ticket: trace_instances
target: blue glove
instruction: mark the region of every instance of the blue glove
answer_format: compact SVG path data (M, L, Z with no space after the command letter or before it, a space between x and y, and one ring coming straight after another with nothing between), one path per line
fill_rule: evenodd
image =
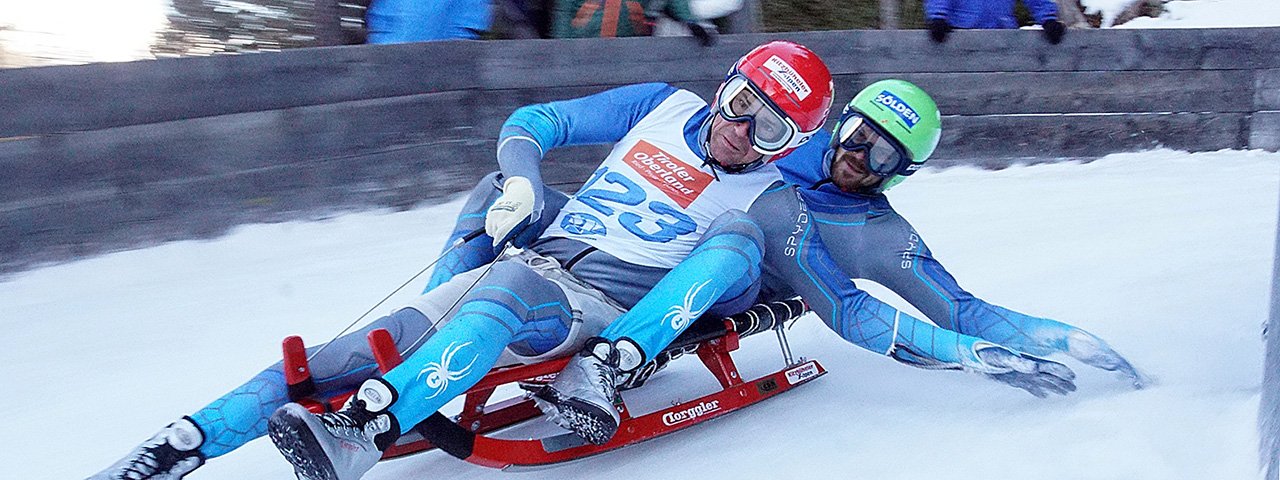
M978 346L976 353L979 358L988 368L1006 370L1002 372L992 371L982 372L989 378L1024 390L1040 398L1045 398L1051 393L1065 395L1077 389L1074 383L1075 374L1068 366L1059 363L1018 352L993 344Z
M956 348L936 349L931 353L903 343L896 344L890 356L898 361L918 368L960 370L982 374L993 380L1022 389L1040 398L1045 398L1050 393L1065 395L1077 389L1074 383L1075 373L1065 365L1045 359L1021 353L1005 347L966 336Z
M1139 371L1127 360L1100 338L1082 329L1058 321L1030 316L993 306L997 310L994 315L985 316L987 320L962 324L961 331L1030 355L1045 357L1055 354L1065 354L1093 367L1117 372L1137 390L1150 384L1151 380Z

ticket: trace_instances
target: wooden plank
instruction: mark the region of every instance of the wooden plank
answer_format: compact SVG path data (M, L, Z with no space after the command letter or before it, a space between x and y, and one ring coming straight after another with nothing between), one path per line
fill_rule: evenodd
M1280 69L1265 69L1256 71L1255 97L1255 111L1274 110L1280 110Z
M507 89L561 87L573 85L620 85L659 81L670 82L721 78L734 61L767 38L758 34L723 35L713 47L701 47L693 37L643 37L592 39L494 41L485 43L486 49L480 66L483 89Z
M873 31L797 32L778 34L722 35L716 46L700 47L687 38L642 38L487 42L482 68L485 89L555 87L576 84L616 85L653 81L695 81L719 78L735 59L758 44L778 38L801 42L820 54L836 75L875 73L1008 72L1236 69L1266 68L1280 65L1280 48L1270 41L1280 41L1280 28L1236 29L1074 30L1061 45L1050 45L1035 31L1005 30L957 31L944 45L931 42L923 31Z
M721 35L716 46L702 47L689 38L634 37L630 38L484 42L484 88L508 88L594 84L624 84L648 81L679 81L717 79L742 54L761 43L781 38L800 42L820 53L836 74L872 72L1031 71L1160 69L1165 70L1209 68L1218 69L1260 68L1280 62L1280 47L1269 40L1280 38L1280 28L1254 29L1079 30L1080 40L1055 47L1040 40L1039 31L979 30L957 32L960 43L933 44L922 31L854 31ZM1210 46L1215 54L1203 54L1202 42Z
M1201 49L1203 53L1202 68L1215 69L1261 69L1280 68L1280 28L1268 27L1264 28L1232 28L1202 29Z
M249 113L37 137L0 143L0 210L84 195L93 191L131 190L143 185L168 182L188 183L227 181L249 171L275 171L282 180L292 175L313 174L305 170L315 159L333 159L427 145L430 158L462 163L493 158L492 149L481 151L483 139L472 127L476 123L472 92L447 92ZM326 180L337 183L359 181L354 170ZM389 175L402 166L380 165L384 171L371 174Z
M80 131L210 116L473 88L477 42L437 42L430 43L302 49L256 54L0 70L0 112L0 138L37 133Z
M1038 31L1012 30L956 30L944 45L931 43L924 31L897 31L805 32L794 37L823 56L835 74L925 72L984 72L1124 70L1242 69L1271 68L1280 63L1280 27L1246 29L1104 29L1072 30L1060 45L1049 45Z
M0 275L43 262L64 261L87 255L130 248L172 240L215 237L240 224L323 218L340 212L385 208L407 209L426 201L440 201L451 195L470 189L484 172L473 171L472 162L458 162L434 155L433 146L418 146L352 157L315 160L293 165L288 172L266 169L242 172L238 175L190 182L160 182L106 192L98 198L48 203L28 208L0 211Z
M1039 158L1094 158L1117 152L1138 151L1162 147L1191 151L1210 151L1248 147L1247 115L1238 113L1172 113L1168 114L1112 114L953 116L943 117L943 138L935 154L940 159Z
M1274 152L1280 151L1280 111L1263 112L1255 113L1250 120L1250 133L1248 147L1255 149L1262 149Z
M844 75L836 77L837 105L843 105L863 86L884 78L899 78L913 82L931 94L944 114L972 115L1044 113L1181 112L1254 112L1254 98L1249 94L1254 88L1254 73L1247 70L1203 70L1181 71L1150 71L1018 72L994 73L931 73Z

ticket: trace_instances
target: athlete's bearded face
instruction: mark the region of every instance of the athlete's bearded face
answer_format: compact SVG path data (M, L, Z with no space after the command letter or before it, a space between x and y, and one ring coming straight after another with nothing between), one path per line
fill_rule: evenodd
M848 193L855 193L865 188L874 186L880 182L882 178L870 173L866 164L867 151L864 149L860 151L849 151L841 147L837 147L830 170L832 182L841 190Z
M714 113L709 130L709 152L711 156L722 164L728 166L748 164L761 158L762 154L754 150L751 145L750 123L744 120L736 122L727 120Z

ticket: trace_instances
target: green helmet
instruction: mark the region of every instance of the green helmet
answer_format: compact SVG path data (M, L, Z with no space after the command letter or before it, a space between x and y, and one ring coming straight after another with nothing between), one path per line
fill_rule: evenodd
M875 192L882 192L903 181L905 177L922 167L935 149L941 137L941 116L935 101L924 91L910 82L890 78L873 83L862 90L844 107L831 139L832 151L839 145L842 126L856 113L867 119L877 129L896 141L910 162L899 167L875 188Z

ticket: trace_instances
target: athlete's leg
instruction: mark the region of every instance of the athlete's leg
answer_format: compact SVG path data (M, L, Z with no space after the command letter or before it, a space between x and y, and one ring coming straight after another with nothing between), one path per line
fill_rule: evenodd
M179 478L203 464L206 459L221 456L265 434L269 415L290 400L281 362L267 368L243 384L194 413L175 422L91 479L164 479ZM396 340L398 348L404 351L413 340L435 329L422 313L412 308L404 308L356 332L336 339L309 363L319 392L349 390L376 373L376 365L364 340L368 332L376 328L386 328ZM308 349L308 354L315 353L319 346Z
M573 315L564 293L559 286L540 276L525 264L515 259L500 261L463 299L452 319L401 365L384 375L383 379L398 392L401 400L388 409L406 431L476 383L488 372L504 349L515 341L524 355L534 355L551 349L563 342L573 321Z
M758 293L762 253L763 236L758 226L742 211L730 211L717 218L691 254L667 274L629 311L610 324L598 338L589 340L582 350L560 373L552 384L535 392L536 397L548 403L538 405L587 441L599 445L611 440L621 419L614 405L619 374L633 373L665 348L695 320L720 302L721 313L736 313L749 307Z
M367 342L367 333L380 328L388 330L400 354L407 357L419 348L440 326L436 319L444 317L446 309L452 306L482 272L476 270L463 273L439 288L412 301L409 306L379 319L356 331L337 338L327 346L318 345L307 348L308 363L320 397L350 390L377 374L377 366ZM190 416L205 435L205 440L199 450L208 458L220 456L266 433L267 420L274 411L289 401L282 361L264 370L250 380Z
M246 382L199 410L174 422L92 479L135 478L175 478L200 466L206 459L221 456L264 434L267 428L267 419L275 410L289 401L282 362L266 368ZM376 365L366 341L367 333L378 328L387 328L401 355L408 356L436 331L438 323L430 319L439 319L481 272L477 270L458 275L454 280L418 298L408 307L376 320L364 328L338 338L318 353L319 345L308 348L309 364L319 397L350 390L377 373Z
M266 433L267 419L275 410L289 401L282 362L278 362L264 370L245 383L190 416L206 436L200 450L208 459L223 455ZM386 317L381 318L364 328L335 340L308 362L320 396L350 390L377 373L377 366L366 340L367 333L378 328L386 328L397 341L398 348L403 349L420 336L434 330L432 324L419 310L404 308ZM307 349L308 358L322 347L317 345Z
M763 235L758 226L744 212L733 210L719 216L710 226L707 233L686 259L669 272L642 300L606 328L600 337L615 343L624 339L640 349L641 358L637 359L641 364L661 351L695 320L704 314L728 315L746 310L754 303L759 290Z
M400 365L379 378L367 380L357 388L351 402L339 412L313 415L297 404L287 404L275 412L269 422L271 437L277 447L293 465L300 478L358 478L371 468L399 435L424 420L452 399L477 383L494 365L505 348L514 342L530 356L552 349L564 342L573 323L573 313L560 286L542 277L519 258L509 258L498 262L463 298L455 314Z

